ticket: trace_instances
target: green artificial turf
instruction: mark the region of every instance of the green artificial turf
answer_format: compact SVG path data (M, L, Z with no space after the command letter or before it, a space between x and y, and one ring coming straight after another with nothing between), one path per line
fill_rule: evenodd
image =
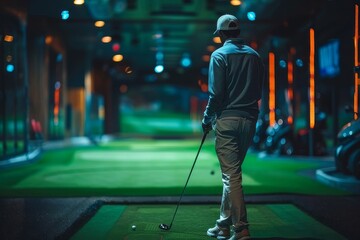
M93 218L89 221L87 223L81 230L77 232L77 234L72 237L73 240L96 239L104 239L108 231L114 226L125 210L127 206L119 205L113 205L109 206L101 207Z
M127 206L107 205L103 205L99 210L95 216L77 232L73 235L72 240L83 239L130 239L134 240L141 239L147 239L151 240L160 239L166 240L177 239L197 240L208 239L213 239L206 236L206 230L214 225L219 213L219 206L215 205L181 205L174 221L172 227L169 231L160 230L158 226L162 223L169 225L174 211L175 205L131 205ZM247 204L251 235L255 239L309 239L340 240L346 239L336 232L317 221L293 205L289 204ZM131 227L135 225L135 230Z
M177 196L181 193L200 144L200 140L173 140L131 139L105 143L95 147L74 147L45 151L39 160L33 163L14 168L0 170L0 196L12 197L19 196L41 196L45 197L58 196L166 196L172 195ZM258 158L257 154L249 153L243 165L243 186L246 194L275 194L279 193L294 194L339 195L347 193L323 184L312 178L300 174L305 170L318 168L318 163L295 161L296 160L270 158L262 159ZM204 143L184 195L220 195L222 191L221 175L217 158L215 153L213 140L210 138Z
M158 112L138 111L136 112L128 113L123 115L120 122L120 127L122 130L122 134L138 134L152 136L156 135L169 136L177 135L178 136L189 136L203 132L199 123L199 119L191 119L189 114L176 113L166 112Z

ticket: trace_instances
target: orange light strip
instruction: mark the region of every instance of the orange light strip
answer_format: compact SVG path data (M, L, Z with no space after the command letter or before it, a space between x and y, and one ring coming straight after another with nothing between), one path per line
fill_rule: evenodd
M355 20L354 39L354 66L359 66L358 57L358 45L359 33L358 29L359 29L358 23L359 11L359 7L356 3L355 5ZM358 99L359 101L358 94L359 96L358 88L360 83L358 73L355 72L354 77L354 105L353 103L354 112L357 112L358 113L359 106L358 105ZM355 120L359 117L354 113L354 118Z
M310 42L309 71L310 78L309 81L309 108L310 112L309 115L309 125L311 129L313 129L315 125L315 68L314 64L315 54L315 33L313 28L310 28Z
M57 125L59 121L59 112L60 96L60 89L58 88L56 88L54 94L54 124Z
M274 53L270 52L269 53L269 125L272 126L276 123L275 108L275 57Z
M289 113L288 120L287 120L289 124L293 124L293 114L292 110L293 96L293 65L292 58L291 54L289 54L288 63L288 74L287 72L288 80L288 88L287 92L290 106L289 107Z

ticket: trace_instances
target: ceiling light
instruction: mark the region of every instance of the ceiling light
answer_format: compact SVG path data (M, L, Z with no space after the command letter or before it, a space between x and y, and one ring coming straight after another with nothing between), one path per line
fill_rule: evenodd
M61 16L62 20L67 20L70 16L70 14L68 10L64 10L61 12Z
M128 90L128 86L124 84L120 85L120 88L119 89L121 93L126 93Z
M74 0L74 4L76 5L80 5L84 4L84 0Z
M182 57L181 62L182 67L190 67L192 62L191 61L189 54L186 53L182 55L184 56Z
M53 37L49 35L45 37L45 43L47 44L51 44L53 41Z
M221 41L220 37L214 37L213 40L214 43L221 43Z
M242 4L243 3L239 0L231 0L230 3L232 6L238 6Z
M155 39L160 39L164 36L160 33L157 33L153 35L152 38Z
M104 43L108 43L112 41L112 37L108 36L103 36L105 37L102 37L101 41Z
M63 59L63 57L61 53L59 53L58 55L57 53L56 60L57 62L61 62Z
M113 56L113 61L116 62L121 62L123 59L123 55L119 54L117 54Z
M285 60L281 60L280 59L279 64L281 68L286 68L287 64Z
M204 62L209 62L210 60L210 56L208 55L204 55L203 54L202 59Z
M251 11L247 13L247 16L248 20L253 21L257 20L256 19L256 13L252 11Z
M208 48L206 49L210 52L216 51L214 50L216 49L215 46L211 45L210 45L206 47Z
M6 71L9 72L13 72L14 70L14 65L12 64L8 64L6 67Z
M304 64L302 60L301 59L297 59L296 62L296 66L301 67L303 67Z
M99 27L99 28L104 26L105 24L105 22L103 21L97 21L93 24L97 27Z
M14 38L12 35L5 35L4 37L4 41L7 42L12 42Z
M119 51L120 49L120 44L118 43L114 43L112 46L112 50L115 52Z
M165 55L161 52L157 52L156 55L156 60L161 61L163 60L164 56Z
M129 66L128 65L125 69L125 73L130 74L132 73L132 68Z
M160 73L163 72L164 68L164 66L162 65L157 65L154 69L154 70L156 73Z
M181 61L181 65L184 67L189 67L191 64L191 59L189 58L183 58Z

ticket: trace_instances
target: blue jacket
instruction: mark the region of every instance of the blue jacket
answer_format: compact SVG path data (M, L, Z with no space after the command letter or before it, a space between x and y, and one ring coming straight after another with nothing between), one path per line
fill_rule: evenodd
M244 44L242 40L237 38L232 38L225 41L222 47L212 53L209 66L208 85L209 98L207 106L204 113L203 123L207 124L215 121L216 118L237 116L257 119L259 111L258 102L261 98L264 78L264 67L261 59L258 53L250 47Z

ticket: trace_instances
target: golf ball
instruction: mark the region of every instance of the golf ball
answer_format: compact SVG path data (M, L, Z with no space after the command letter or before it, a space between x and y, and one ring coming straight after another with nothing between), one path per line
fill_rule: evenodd
M136 225L132 225L132 230L135 231L136 229Z

